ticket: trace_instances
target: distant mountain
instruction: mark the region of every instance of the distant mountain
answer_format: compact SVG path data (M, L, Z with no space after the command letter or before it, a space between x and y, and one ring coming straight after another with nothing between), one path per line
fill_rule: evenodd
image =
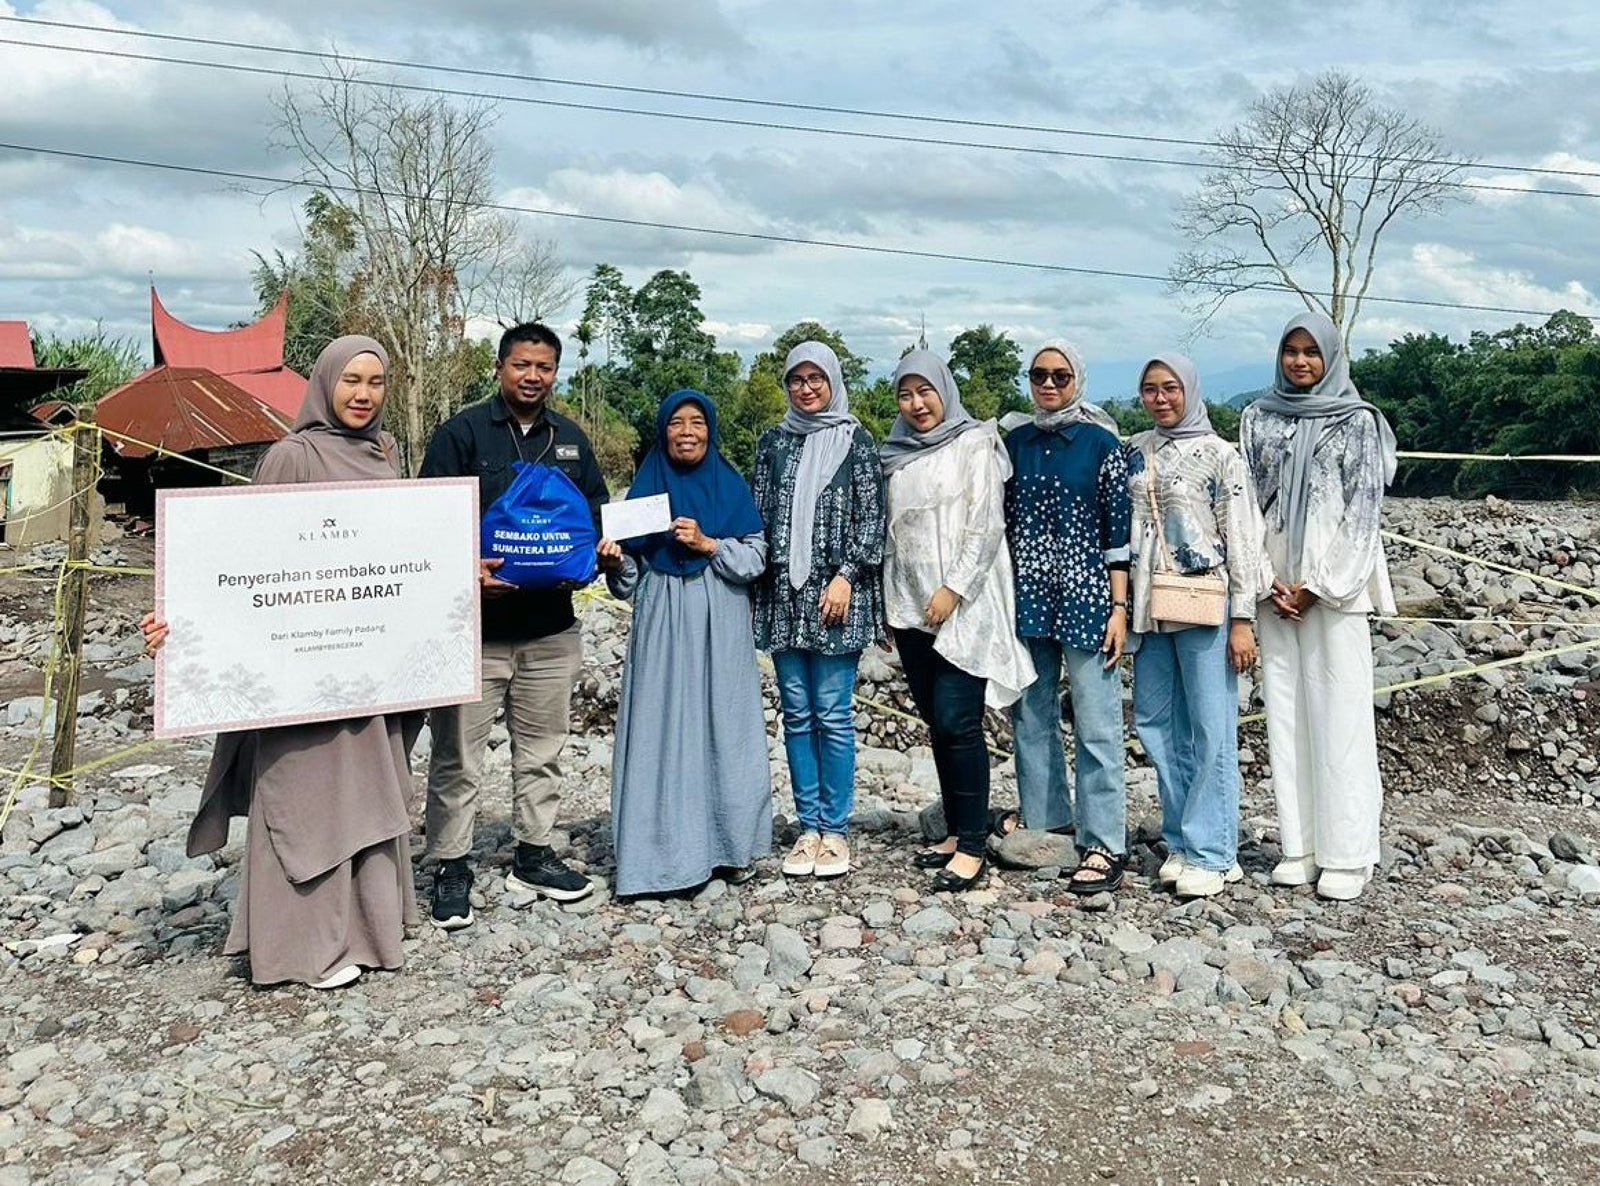
M1264 387L1256 390L1241 392L1225 400L1226 405L1240 410L1258 397L1266 393L1270 388Z

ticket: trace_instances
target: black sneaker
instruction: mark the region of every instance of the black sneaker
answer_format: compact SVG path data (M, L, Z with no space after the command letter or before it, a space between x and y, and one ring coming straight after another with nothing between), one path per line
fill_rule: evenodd
M470 893L474 880L471 868L466 859L441 860L436 871L431 907L431 921L434 926L445 931L460 929L471 925L474 919L470 901Z
M593 882L570 868L547 846L530 845L519 842L516 846L511 872L507 876L507 886L546 897L559 902L572 902L587 897L593 890Z

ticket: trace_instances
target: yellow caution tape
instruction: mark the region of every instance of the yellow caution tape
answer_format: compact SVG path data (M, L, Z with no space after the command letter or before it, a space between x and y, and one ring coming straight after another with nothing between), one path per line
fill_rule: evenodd
M1445 555L1471 563L1505 572L1512 575L1526 577L1530 580L1566 590L1600 603L1600 591L1540 574L1528 572L1502 563L1482 558L1385 530L1380 533L1384 538L1422 549Z
M233 481L249 484L253 479L182 454L119 432L95 425L94 428L102 434L149 450L161 456L188 464L220 475Z

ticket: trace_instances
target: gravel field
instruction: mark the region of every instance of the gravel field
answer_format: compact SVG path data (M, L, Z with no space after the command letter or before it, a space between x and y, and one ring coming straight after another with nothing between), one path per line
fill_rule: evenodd
M241 962L218 954L237 887L243 825L216 859L182 855L210 743L173 741L121 756L81 778L73 806L50 810L40 786L21 790L0 841L0 1184L542 1182L579 1186L727 1183L1596 1183L1600 1165L1600 605L1533 576L1593 589L1600 564L1600 507L1393 500L1385 513L1390 530L1507 565L1521 576L1391 542L1390 556L1405 619L1373 623L1380 686L1567 646L1556 656L1379 697L1379 740L1387 792L1383 865L1362 901L1342 905L1266 884L1277 850L1262 727L1244 726L1243 882L1214 900L1182 904L1149 884L1161 855L1153 775L1133 747L1128 768L1135 873L1119 893L1075 902L1059 878L1076 858L1061 837L1013 835L985 888L936 897L906 859L924 835L942 835L930 755L913 723L864 705L854 873L840 882L785 881L770 860L753 882L622 904L605 891L565 909L508 894L507 755L497 726L478 852L477 926L446 936L425 927L409 940L404 972L370 974L345 992L251 988ZM585 604L586 648L558 847L602 882L611 878L607 774L626 612L598 598ZM150 672L133 625L151 597L148 579L94 578L78 750L81 762L148 740ZM16 768L39 736L52 578L0 576L0 767ZM862 697L903 711L908 702L892 662L876 654L863 667ZM777 848L792 839L786 772L772 725ZM148 565L150 541L124 537L102 546L101 561ZM999 763L996 801L1015 802L1009 762Z

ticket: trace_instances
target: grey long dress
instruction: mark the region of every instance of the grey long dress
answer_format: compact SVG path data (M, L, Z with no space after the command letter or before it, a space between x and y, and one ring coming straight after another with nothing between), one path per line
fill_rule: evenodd
M722 539L706 569L687 577L659 573L628 558L624 572L607 578L613 595L634 600L633 620L620 695L612 776L612 817L617 893L624 896L685 889L706 882L717 867L742 867L771 850L772 792L765 727L751 621L750 586L765 569L766 545L762 534L735 539Z

